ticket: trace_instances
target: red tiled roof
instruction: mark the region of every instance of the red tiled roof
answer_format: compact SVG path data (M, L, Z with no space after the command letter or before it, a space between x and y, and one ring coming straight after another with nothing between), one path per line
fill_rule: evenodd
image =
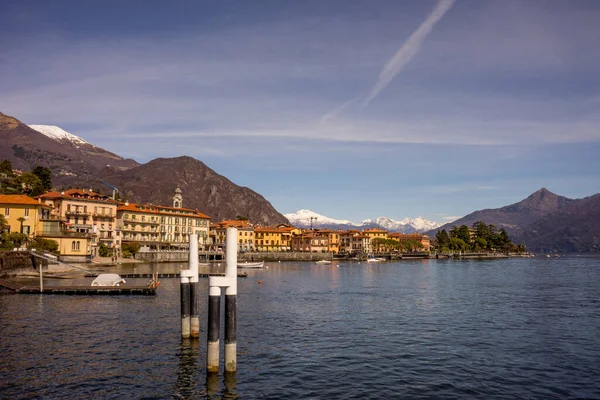
M26 195L0 195L0 204L4 204L27 205L33 205L42 207L47 208L52 208Z
M126 203L122 203L117 207L117 211L124 211L139 212L143 213L165 215L181 217L191 216L203 218L210 219L211 217L197 211L191 209L179 208L165 207L163 206L147 205L132 203L124 204ZM178 210L186 211L194 214L183 214L174 212L164 211L159 211L159 209Z

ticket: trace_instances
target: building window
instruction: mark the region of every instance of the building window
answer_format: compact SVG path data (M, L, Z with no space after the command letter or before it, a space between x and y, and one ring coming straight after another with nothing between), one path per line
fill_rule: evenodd
M9 216L10 212L10 208L5 208L4 216L7 217Z
M72 251L75 251L76 247L76 243L74 240L72 243Z
M25 208L25 212L24 210L25 214L23 215L28 216L29 216L29 208Z

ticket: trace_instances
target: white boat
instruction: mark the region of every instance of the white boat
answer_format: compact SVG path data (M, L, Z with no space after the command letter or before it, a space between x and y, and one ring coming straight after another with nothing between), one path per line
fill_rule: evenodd
M324 265L331 264L331 261L329 260L320 260L315 262L317 264L322 264Z
M262 269L264 266L264 261L260 261L262 262L245 262L239 263L237 264L238 268L249 269Z
M370 258L367 258L367 262L371 263L376 262L382 262L387 260L383 258L368 257Z
M118 274L110 273L105 274L100 274L92 281L91 286L120 286L121 283L126 283L124 279Z

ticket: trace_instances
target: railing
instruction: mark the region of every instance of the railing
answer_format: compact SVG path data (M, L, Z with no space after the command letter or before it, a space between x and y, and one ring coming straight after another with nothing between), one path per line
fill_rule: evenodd
M91 213L86 211L72 210L67 210L65 213L65 215L74 215L83 216L87 216L91 215Z
M69 227L76 229L92 229L92 225L90 224L73 224Z
M37 237L67 237L72 238L70 237L77 238L90 238L91 234L87 232L77 232L57 231L45 231L47 232L43 232Z
M99 217L112 218L116 217L114 216L116 215L111 213L109 214L94 212L93 215L95 217Z
M150 221L136 220L135 222L139 224L145 224L160 225L160 222L158 221Z

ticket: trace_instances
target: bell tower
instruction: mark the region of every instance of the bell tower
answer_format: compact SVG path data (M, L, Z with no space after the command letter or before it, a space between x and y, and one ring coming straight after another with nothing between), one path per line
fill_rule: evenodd
M173 198L173 207L176 208L181 208L183 207L182 200L182 193L180 188L178 186L175 190Z

